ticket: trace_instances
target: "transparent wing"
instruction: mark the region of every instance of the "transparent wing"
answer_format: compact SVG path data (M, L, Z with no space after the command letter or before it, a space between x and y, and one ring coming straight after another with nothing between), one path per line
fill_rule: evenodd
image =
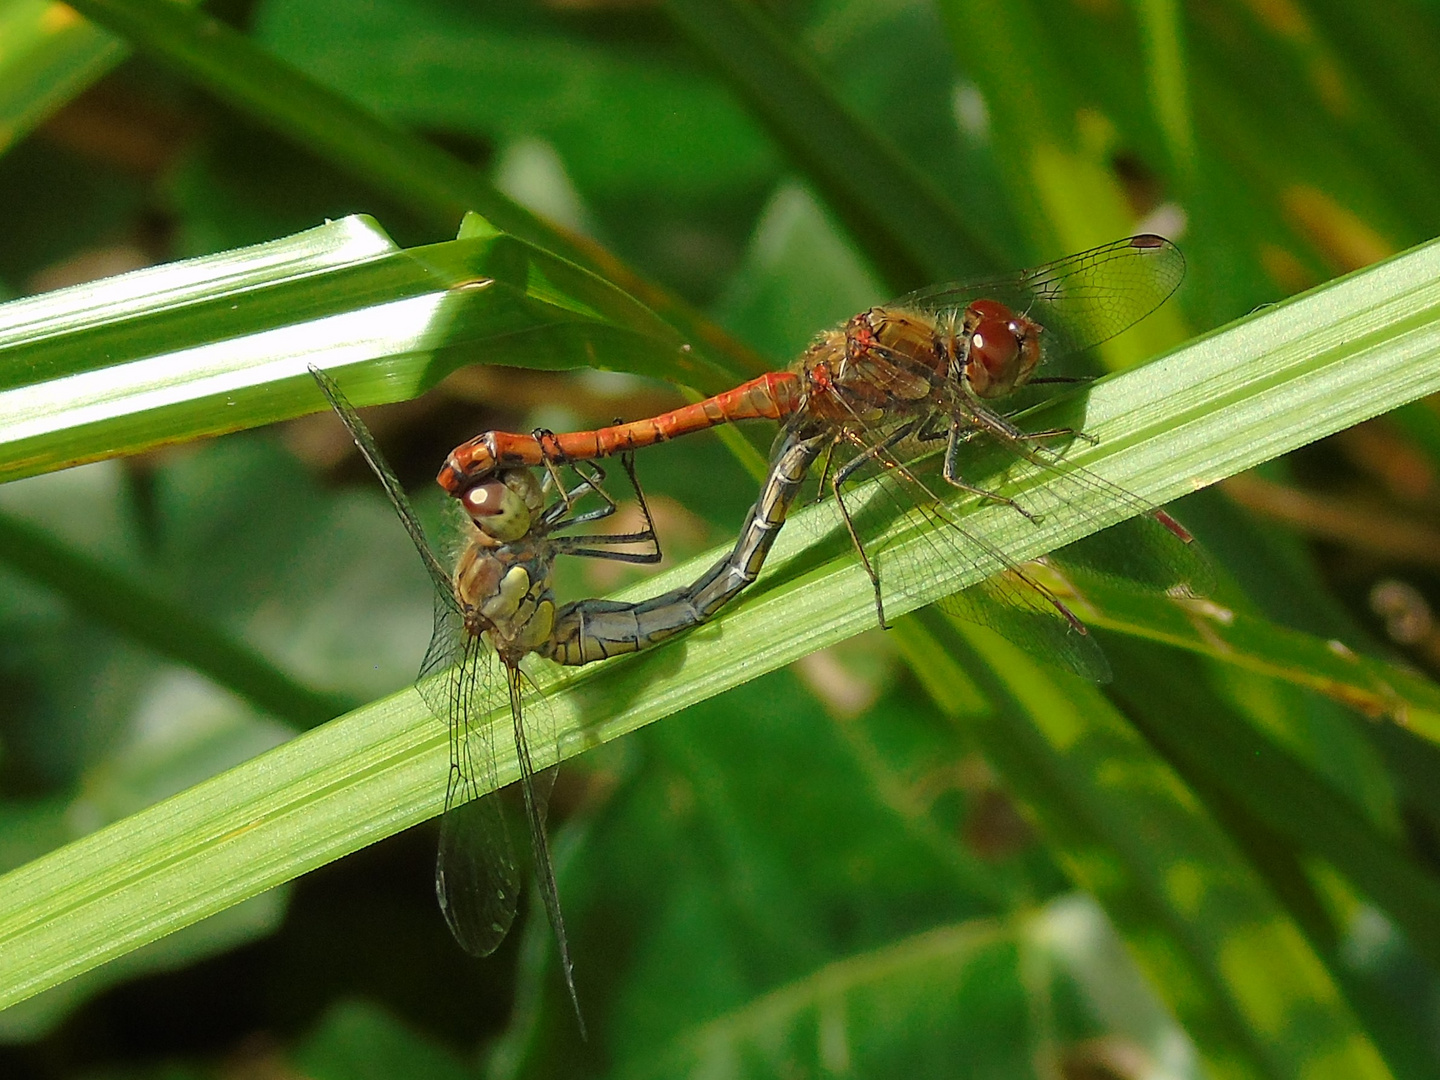
M481 639L468 635L457 612L437 602L436 629L416 686L432 712L446 719L450 745L450 767L436 868L436 896L453 935L463 949L475 956L488 956L505 940L517 912L521 877L506 821L496 764L504 755L499 740L513 740L519 766L519 784L523 798L537 884L556 938L563 972L582 1033L584 1029L573 979L573 967L556 885L546 825L556 766L536 770L531 747L542 748L547 759L558 760L558 739L553 713L517 666L506 665ZM501 699L509 703L510 728L488 722L495 706Z
M371 433L338 385L327 373L312 365L308 369L333 409L345 425L362 456L380 481L383 489L417 550L439 594L453 604L451 577L432 549L399 481L380 452Z
M440 907L457 943L474 956L491 954L509 933L517 908L521 881L497 786L497 728L487 720L502 687L496 672L503 672L503 693L508 705L537 877L547 913L557 938L565 978L583 1034L571 960L559 902L545 825L555 768L535 771L530 745L548 745L549 760L559 760L553 714L533 695L524 694L527 683L518 667L503 662L481 639L469 633L448 572L434 553L400 485L367 428L336 383L313 365L309 370L379 480L437 587L435 632L415 685L432 713L447 724L450 762L436 869L436 891Z
M945 610L993 629L1030 653L1095 681L1107 681L1111 670L1100 648L1079 618L1043 576L1017 559L1015 551L984 539L970 514L1012 515L1021 528L1040 528L1055 513L1077 514L1098 530L1126 520L1125 538L1118 543L1095 538L1082 542L1076 552L1090 569L1118 577L1145 591L1204 593L1213 576L1204 555L1156 518L1156 507L1093 472L1074 466L1060 453L1027 439L976 438L964 458L965 481L980 493L958 491L943 478L943 456L934 439L905 439L883 453L873 450L885 441L875 433L864 433L855 454L870 461L856 476L840 493L867 556L877 573L882 601L896 608L933 590L933 583L963 569L983 581L941 603ZM897 544L911 545L912 556L902 561L889 557ZM1065 550L1050 555L1049 561L1063 566Z
M995 299L1039 322L1045 328L1041 338L1043 372L1051 372L1060 362L1113 338L1157 309L1175 292L1184 276L1185 261L1177 246L1161 237L1145 234L1120 240L1040 266L988 282L942 284L923 289L895 300L892 306L940 314L961 313L973 300Z
M943 610L994 630L1042 662L1052 663L1098 683L1108 681L1111 670L1101 648L1079 618L1034 571L965 526L964 503L977 499L974 495L943 501L929 490L931 485L901 465L882 469L846 501L865 504L854 511L858 533L879 579L881 597L888 610L906 607L933 588L933 582L961 571L973 571L982 581L939 602ZM916 540L904 563L889 557L897 543Z
M450 745L450 764L436 869L436 891L440 906L457 943L474 956L490 955L504 939L514 921L520 890L520 877L495 781L496 751L492 726L476 722L494 699L498 658L478 639L467 636L442 607L435 635L416 686L432 711L446 720Z
M1040 522L1056 512L1076 513L1095 525L1097 532L1056 552L1056 562L1069 562L1152 591L1206 595L1214 586L1213 566L1181 525L1153 504L1073 460L1074 451L1085 446L1088 438L1068 429L1052 429L1041 435L1032 435L1009 418L973 405L958 423L973 451L963 462L957 449L955 462L967 481L985 477L981 486L1005 495L1005 484L1028 486L1020 501L1023 510Z
M561 968L583 1041L586 1033L573 976L573 965L556 883L547 827L549 798L557 770L555 764L536 771L530 752L531 745L544 746L552 760L558 761L558 739L552 713L537 695L524 693L529 681L518 668L509 668L507 678L515 742L520 769L520 778L535 865L536 880L557 944ZM530 702L528 722L524 702Z

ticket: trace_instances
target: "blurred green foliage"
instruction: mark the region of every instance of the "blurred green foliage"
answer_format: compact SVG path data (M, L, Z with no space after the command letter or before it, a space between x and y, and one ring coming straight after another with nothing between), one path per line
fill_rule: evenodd
M425 827L217 916L0 1014L0 1070L8 1076L450 1076L579 1074L1401 1077L1440 1075L1435 943L1414 932L1436 886L1437 752L1383 708L1388 686L1360 700L1106 634L1119 679L1106 694L1039 668L980 633L925 617L738 689L568 764L554 802L561 884L592 1042L578 1043L542 917L485 965L459 958L431 904ZM424 191L393 155L408 131L454 155L516 234L588 258L669 317L693 304L742 344L714 351L743 367L745 345L780 365L820 327L904 289L971 270L1036 262L1144 228L1177 236L1192 268L1180 300L1107 359L1120 364L1437 235L1440 16L1424 4L1271 4L887 2L462 4L444 0L225 3L213 11L271 57L382 120L371 158L348 157L321 136L323 98L265 97L265 69L240 48L227 55L251 84L228 80L144 2L79 4L127 37L98 31L56 5L1 2L0 181L8 216L0 289L12 295L279 237L349 213L371 213L404 245L449 240L466 200L438 170ZM321 698L365 701L407 684L429 635L427 583L388 511L327 423L299 423L6 484L0 512L207 621ZM0 854L5 870L278 743L299 719L265 715L17 571L0 547ZM1212 494L1180 507L1234 587L1226 604L1346 647L1387 656L1386 629L1428 670L1440 655L1422 617L1434 592L1436 416L1426 402L1268 468L1240 497L1319 536L1312 544ZM374 420L403 477L433 515L428 480L448 447L484 428L568 427L645 413L674 399L639 381L481 369ZM708 436L648 453L640 467L670 549L686 555L730 534L754 485ZM619 583L570 567L561 595L593 595ZM521 206L599 242L560 238ZM129 47L139 56L91 82Z

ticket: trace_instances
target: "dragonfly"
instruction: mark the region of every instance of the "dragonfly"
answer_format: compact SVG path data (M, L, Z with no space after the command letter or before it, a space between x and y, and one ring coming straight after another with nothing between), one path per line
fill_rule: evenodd
M620 458L644 519L644 529L618 534L570 533L616 513L617 504L604 488L605 473L596 466L575 470L576 482L567 488L554 465L546 466L543 481L530 468L506 468L469 487L464 496L464 547L449 570L432 547L398 480L362 420L331 376L313 366L310 372L382 486L436 587L436 628L416 684L427 706L449 726L449 770L436 867L436 894L451 933L467 953L488 956L504 940L515 916L521 883L496 786L496 751L484 712L492 682L504 679L537 882L556 939L565 983L583 1036L584 1028L545 825L554 767L537 769L531 747L558 750L552 715L530 690L534 687L521 665L531 654L572 666L645 647L694 625L703 613L684 589L638 604L588 599L557 606L551 583L555 558L568 555L641 563L658 563L662 551L629 454ZM584 499L599 504L579 509Z
M727 423L756 419L814 418L862 431L886 418L927 419L938 409L949 413L957 432L979 429L1010 436L990 405L1032 381L1042 368L1053 368L1126 330L1159 307L1178 287L1186 269L1180 249L1162 237L1143 233L994 281L934 286L872 308L819 335L788 370L766 374L710 398L649 418L581 432L483 433L451 450L436 480L454 498L498 468L597 459Z
M1038 522L1045 513L972 482L960 471L962 450L982 440L1046 472L1047 483L1030 497L1049 507L1075 507L1105 526L1126 517L1144 516L1170 538L1157 537L1140 525L1134 557L1113 570L1178 589L1200 585L1208 576L1202 556L1190 552L1190 535L1173 517L1092 472L1069 464L1051 441L1090 438L1071 428L1024 431L1002 409L1016 391L1029 384L1073 381L1065 365L1152 313L1176 291L1186 268L1179 249L1162 237L1144 233L988 282L934 286L867 310L820 335L789 369L764 375L714 397L658 416L583 432L484 433L452 450L436 480L457 499L498 468L603 458L725 423L754 419L783 421L762 496L733 551L689 590L711 615L755 578L798 487L793 481L825 454L828 486L872 586L879 623L887 626L880 575L843 493L847 482L871 472L895 513L913 506L933 524L929 566L969 566L987 582L952 608L1093 679L1108 679L1109 665L1080 620L1057 593L998 548L962 527L913 463L943 445L940 473L945 485ZM901 581L899 592L921 591L922 583ZM1042 616L1059 615L1059 631Z

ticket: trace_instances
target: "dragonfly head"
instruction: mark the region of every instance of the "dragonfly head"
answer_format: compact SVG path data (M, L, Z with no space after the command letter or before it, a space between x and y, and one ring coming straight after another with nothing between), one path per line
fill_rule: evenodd
M998 398L1006 395L1029 380L1040 360L1040 338L1043 328L1027 316L1016 313L1000 301L981 299L973 302L965 309L964 332L967 337L965 373L971 389L981 398Z
M512 543L521 540L531 531L536 509L543 506L543 497L531 471L523 469L509 471L501 476L474 485L460 493L458 499L470 519L485 536L500 544Z

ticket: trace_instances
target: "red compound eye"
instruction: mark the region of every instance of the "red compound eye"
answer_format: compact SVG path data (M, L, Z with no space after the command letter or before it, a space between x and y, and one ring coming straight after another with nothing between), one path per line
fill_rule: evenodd
M1007 384L1013 380L1009 375L1021 353L1022 346L1020 326L1010 309L997 301L979 300L970 305L970 312L975 320L971 332L970 359L982 365L992 380Z
M969 353L966 374L973 390L981 397L998 397L1009 393L1028 379L1039 361L1039 325L1023 315L1018 316L1004 304L993 300L976 300L966 310L966 325L970 327Z
M1015 363L1021 352L1016 325L998 320L986 319L977 324L971 336L971 359L983 364L992 377L1003 381L1006 374Z

